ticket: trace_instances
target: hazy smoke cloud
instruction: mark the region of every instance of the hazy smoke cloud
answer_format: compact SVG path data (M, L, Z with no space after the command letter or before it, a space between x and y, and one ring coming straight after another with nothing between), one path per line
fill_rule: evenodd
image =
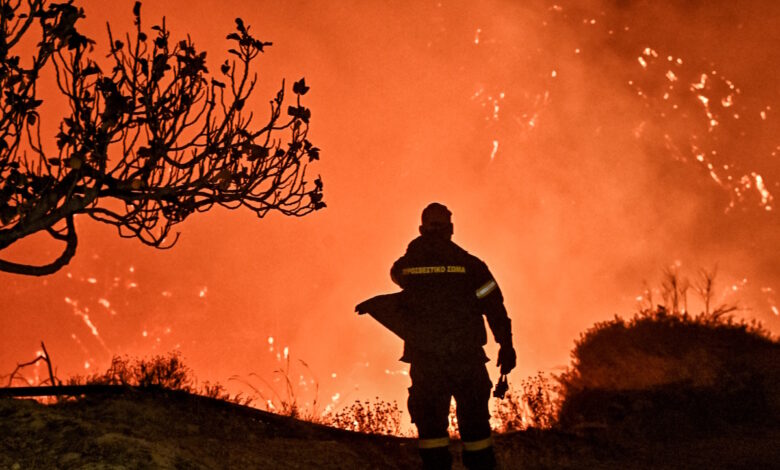
M179 346L199 376L223 380L232 374L271 373L282 347L309 363L321 383L321 401L338 391L342 401L378 392L401 400L408 384L397 374L400 343L376 324L351 312L358 300L392 289L388 269L416 233L421 208L433 200L448 204L454 215L456 241L489 263L505 294L520 358L518 376L565 365L576 335L593 322L633 311L644 280L657 285L662 269L677 262L689 273L718 263L722 300L750 307L745 315L761 319L777 331L774 290L780 288L777 251L778 143L778 6L776 2L681 2L676 7L653 2L428 2L400 7L377 3L268 4L265 9L235 1L213 12L210 29L199 30L193 19L205 5L190 0L187 9L163 11L161 6L144 5L149 16L166 14L179 34L189 29L197 44L217 51L237 14L274 42L261 75L270 91L282 76L311 83L312 140L323 149L323 161L311 170L323 173L328 210L300 221L271 217L258 223L247 214L214 212L185 223L180 246L168 253L152 252L87 221L79 221L81 248L68 270L44 281L2 277L6 310L0 325L20 335L0 352L5 369L31 355L40 338L56 345L62 372L79 369L87 357L92 364L106 363L110 353L147 354ZM101 347L65 295L85 306L107 349ZM96 1L83 4L100 40L103 19ZM263 110L267 93L257 97L256 109Z

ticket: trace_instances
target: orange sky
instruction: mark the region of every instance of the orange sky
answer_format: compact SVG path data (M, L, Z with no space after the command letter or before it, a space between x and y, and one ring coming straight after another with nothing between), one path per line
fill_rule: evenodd
M778 108L779 5L775 1L709 2L663 10L650 1L530 2L499 1L481 2L267 2L190 0L145 3L141 13L148 28L164 14L175 38L190 33L197 47L208 50L212 70L222 61L235 16L241 16L261 40L274 42L260 61L261 84L251 105L262 111L283 77L291 83L304 75L311 89L305 100L313 112L310 139L322 149L322 159L308 170L323 177L327 209L302 219L286 219L274 213L262 221L247 212L216 209L185 221L178 245L171 251L156 251L85 218L76 220L81 242L73 262L58 273L41 280L0 274L3 304L0 371L11 372L16 362L32 359L44 339L62 377L104 370L113 354L149 355L179 349L201 380L217 380L239 389L228 377L253 372L270 379L285 345L294 359L304 359L318 379L323 407L339 392L338 403L376 395L404 401L408 379L400 373L401 343L371 320L353 315L354 304L374 294L393 291L388 269L416 234L420 210L431 201L444 202L454 213L455 241L487 262L502 287L513 323L519 366L512 379L565 366L575 338L593 322L632 312L645 281L657 286L662 268L678 263L687 274L718 263L721 300L748 308L742 315L762 320L773 332L780 330L775 308L780 281L776 196L780 188ZM105 21L117 32L131 29L133 0L106 2L93 0L78 2L87 12L81 30L97 41L96 56L106 52ZM8 251L16 259L54 256L56 247L33 239ZM45 126L56 126L57 106L53 103L44 113Z

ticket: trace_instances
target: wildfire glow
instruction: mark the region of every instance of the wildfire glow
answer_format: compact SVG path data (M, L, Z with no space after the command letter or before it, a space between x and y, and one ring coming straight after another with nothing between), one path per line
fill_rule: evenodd
M378 396L403 402L410 379L400 363L401 342L352 308L359 300L395 289L386 270L417 232L420 208L436 199L453 209L456 241L486 260L501 283L522 356L513 383L541 368L566 366L572 344L584 327L619 312L627 314L650 297L633 295L644 280L658 280L658 268L681 256L694 274L696 262L721 266L718 293L736 298L773 331L779 328L776 292L759 290L780 283L774 203L780 177L777 107L774 30L757 20L778 13L776 1L756 9L751 1L734 9L734 19L712 14L721 4L695 9L686 2L573 2L551 5L532 2L511 8L507 2L350 2L320 2L317 7L277 8L242 0L218 9L201 0L143 3L144 27L169 17L177 41L190 34L219 80L219 64L227 57L225 37L239 15L273 46L260 58L257 93L246 106L258 123L283 77L287 86L304 75L312 90L303 100L312 107L311 141L323 149L322 160L311 165L311 176L322 172L328 209L297 220L272 212L260 221L242 211L216 207L181 224L180 244L164 253L118 237L87 217L79 218L79 249L66 270L42 280L0 275L4 311L0 327L10 333L0 354L0 374L8 372L44 339L63 376L82 372L86 360L94 371L106 369L113 353L143 356L179 348L199 379L239 386L225 378L253 373L272 384L289 364L292 385L315 388L297 359L309 362L326 402ZM106 21L123 34L132 19L133 0L86 1L84 33L95 40L96 58L107 54ZM61 245L33 239L13 255L55 253ZM56 132L61 101L46 99L40 120ZM19 318L31 320L20 330ZM347 392L357 383L361 393Z

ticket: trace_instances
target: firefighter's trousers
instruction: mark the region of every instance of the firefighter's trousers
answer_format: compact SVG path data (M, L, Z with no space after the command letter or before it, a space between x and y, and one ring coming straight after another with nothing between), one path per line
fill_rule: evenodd
M477 354L475 358L461 359L418 360L411 363L410 372L412 385L409 389L408 407L411 419L418 429L420 453L426 468L450 468L449 441L447 428L451 397L455 397L458 428L463 444L463 460L469 469L490 469L495 467L495 460L492 449L491 432L489 421L490 416L488 406L492 385L484 362L480 361L481 357Z

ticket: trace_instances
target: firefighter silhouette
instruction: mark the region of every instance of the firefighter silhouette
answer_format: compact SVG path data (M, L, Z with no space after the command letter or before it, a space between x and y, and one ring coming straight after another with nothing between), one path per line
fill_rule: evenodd
M448 419L451 397L455 398L459 431L463 445L463 464L470 469L491 469L497 466L492 446L488 404L492 387L486 366L489 360L483 348L487 341L483 314L500 348L498 358L502 378L516 366L516 355L512 344L511 323L504 306L501 291L486 264L451 241L453 230L450 211L442 204L432 203L423 210L419 236L410 243L405 254L395 262L391 269L391 279L403 289L400 293L377 296L359 304L355 309L360 313L368 313L404 340L404 352L401 360L410 363L409 373L412 383L409 389L408 408L412 421L418 429L420 455L425 469L450 469L452 460L449 450Z

